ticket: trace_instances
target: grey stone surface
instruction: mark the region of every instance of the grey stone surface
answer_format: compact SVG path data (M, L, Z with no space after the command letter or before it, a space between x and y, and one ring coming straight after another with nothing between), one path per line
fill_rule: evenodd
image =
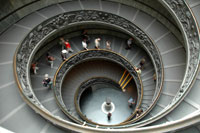
M65 2L60 4L60 6L62 6L66 12L71 11L77 10L81 10L80 4L79 4L78 0L75 0L71 2Z
M155 92L154 87L152 87L150 91L145 90L143 94L145 95L143 96L151 96L151 98L154 94L154 90ZM150 87L149 86L149 88L150 88Z
M164 109L160 106L155 106L153 110L151 112L152 115L156 115L158 113L162 110ZM159 123L160 123L160 122L159 121Z
M175 131L178 133L186 133L190 132L195 133L199 133L199 129L195 127L191 126L193 127L191 127L184 129L183 129L179 131Z
M163 61L164 65L165 66L174 64L178 64L185 63L186 59L185 56L185 52L183 48L179 49L178 49L174 51L168 53L162 56ZM177 53L180 53L178 54L182 56L179 56L178 57ZM170 61L169 59L170 57Z
M128 107L128 101L130 96L126 93L125 93L118 89L120 88L98 88L98 89L92 92L90 93L92 94L87 94L82 102L81 106L81 110L86 117L94 122L101 124L111 125L120 123L127 119L129 117L130 117L134 109L134 105L132 109ZM112 103L114 104L115 108L114 112L112 114L111 120L108 120L107 118L107 114L105 114L102 110L102 105L107 97L109 97ZM100 96L102 97L99 97Z
M60 9L57 5L54 5L47 7L43 9L39 10L39 13L43 14L45 17L49 18L58 14L62 13L63 12L61 8Z
M156 20L146 32L150 35L152 39L156 40L157 39L169 31L166 27L157 21Z
M166 69L164 70L165 72L165 77L169 78L167 79L176 80L182 80L184 75L185 67L185 66L180 67L179 65L179 67L175 67Z
M26 105L18 111L11 117L0 126L2 126L14 132L19 133L17 132L24 133L33 133L40 132L43 127L46 123L46 120L41 117L41 116L34 112L31 108Z
M3 5L0 10L1 13L0 18L4 17L5 16L9 13L13 11L18 8L20 8L20 7L33 1L35 0L25 0L17 1L13 1L7 0L9 1L1 1L0 4Z
M132 22L136 23L140 28L141 26L143 30L144 29L152 22L154 18L151 16L141 11L140 10L136 16L135 20Z
M189 5L191 5L195 3L199 2L199 0L186 0Z
M16 24L18 24L28 27L32 28L39 24L40 23L45 20L45 18L41 16L36 13L31 13L33 14L28 14L30 15L26 16L21 20Z
M172 49L182 45L180 43L175 36L171 33L170 33L164 37L160 39L156 42L157 46L158 47L160 52L162 53L163 52L167 50L165 49Z
M145 81L141 80L143 81L143 86L147 86L153 84L155 84L153 80L151 79Z
M27 33L30 31L21 27L15 26L15 25L11 27L5 32L5 33L0 36L0 42L5 42L18 43L22 41L23 38L24 40L24 36L28 34Z
M155 122L156 125L161 124L163 124L167 122L168 121L164 118L162 118L158 121L154 122L154 123L149 125L149 126L154 124Z
M101 1L102 5L102 9L107 12L109 12L115 14L117 13L118 7L119 5L116 3L111 2L107 1Z
M199 105L200 105L200 99L199 95L200 91L199 93L200 90L198 89L192 89L192 91L190 91L190 93L186 96L188 97L185 97L190 99ZM199 78L195 83L193 87L194 88L199 88L200 83Z
M6 42L2 42L2 44L0 41L0 63L9 62L7 61L12 61L13 60L13 56L17 47L17 44L13 44L9 43L11 44L7 43L6 45ZM7 52L8 51L10 52Z
M76 132L68 130L63 130L58 128L58 127L51 125L50 125L48 129L47 128L46 132L51 133L56 133L54 132L59 133L67 133L65 132L70 133L76 133Z
M0 113L0 120L1 120L10 113L11 111L16 109L19 106L24 103L24 102L20 96L18 90L18 88L16 84L14 84L9 86L8 86L1 89L0 90L1 97L0 98L0 104L1 108ZM2 124L2 120L0 123L0 125Z
M157 103L162 105L167 106L169 103L173 98L172 96L164 95L162 93Z
M94 1L96 0L81 0L81 4L83 5L83 8L87 10L87 9L91 9L100 10L100 5L99 0Z
M193 8L192 9L194 13L199 27L200 27L200 14L199 16L200 9L200 5L198 5Z
M0 75L3 75L1 76L0 77L0 85L4 85L11 82L15 80L14 77L13 72L13 68L12 64L7 64L5 65L1 65L0 68Z
M188 115L197 110L197 109L192 106L184 101L182 101L180 105L179 104L178 108L174 109L173 112L168 114L167 117L173 118L171 119L173 120L177 120L182 118L183 117Z
M181 83L182 82L176 82L164 81L163 89L163 93L167 93L173 95L175 95L176 94Z
M135 15L137 11L137 9L132 7L121 4L121 6L119 14L120 15L129 20L129 21L133 21L132 20Z
M53 91L49 89L45 89L44 91L35 91L35 94L41 102L46 102L55 100L54 96Z
M7 28L11 27L14 23L12 22L16 22L21 18L15 13L13 14L10 16L9 16L5 19L1 21L1 27L0 31L2 32L6 30Z

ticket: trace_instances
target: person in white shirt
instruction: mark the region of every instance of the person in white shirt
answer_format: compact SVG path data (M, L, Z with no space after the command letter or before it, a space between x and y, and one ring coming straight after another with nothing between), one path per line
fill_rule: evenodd
M61 56L63 61L65 61L67 59L68 51L64 49L61 51Z
M95 48L98 49L99 49L100 45L100 41L101 39L100 38L96 38L95 41Z
M108 41L106 41L106 48L107 50L111 50L111 43L108 39Z
M140 68L136 68L136 72L140 75L141 75L141 69Z
M85 38L82 42L82 47L83 45L84 50L88 50L86 40Z
M133 45L133 38L129 38L127 41L127 45L126 50L132 49L131 48L132 43Z

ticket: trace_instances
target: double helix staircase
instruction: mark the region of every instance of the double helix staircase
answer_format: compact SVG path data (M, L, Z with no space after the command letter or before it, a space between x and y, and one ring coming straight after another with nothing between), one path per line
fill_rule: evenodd
M126 39L117 36L106 34L90 34L92 43L88 49L94 49L94 39L98 37L102 38L100 48L105 50L105 44L106 40L111 40L111 50L126 58L133 66L138 66L141 59L146 58L145 68L142 72L141 77L144 91L141 106L145 112L152 104L155 106L143 118L126 126L120 127L119 132L124 130L124 132L140 131L143 132L168 131L176 129L176 124L180 127L185 128L177 123L186 118L198 113L200 107L199 92L200 76L197 71L197 77L194 81L189 92L177 106L168 109L169 105L174 102L173 100L179 92L186 70L188 57L186 47L183 43L183 36L177 26L160 13L156 10L144 5L147 9L160 15L157 17L138 5L142 4L140 0L134 5L117 2L113 0L73 0L53 4L44 8L36 10L16 22L0 35L0 122L0 126L14 132L34 132L47 133L60 132L75 132L73 130L80 132L100 132L99 128L90 129L82 125L74 124L72 120L67 117L58 106L55 99L53 91L42 86L42 80L47 72L52 79L62 62L60 54L62 47L58 44L59 38L53 41L48 42L48 45L55 45L38 58L38 74L34 75L30 74L30 82L36 97L47 111L60 119L66 120L68 124L65 129L56 126L41 116L27 105L21 97L19 91L13 72L13 57L17 48L33 28L52 17L59 14L66 12L86 10L97 10L118 15L128 20L136 25L149 36L158 49L160 53L163 64L164 74L162 89L157 102L153 103L154 96L156 89L156 84L153 80L153 76L156 71L152 59L138 42L130 50L126 50ZM88 66L80 67L72 72L70 76L65 79L62 93L65 97L64 102L70 109L74 116L79 117L73 104L74 91L73 87L77 88L79 83L93 76L103 76L113 78L117 81L119 81L124 71L110 64L95 64L95 62L91 62ZM74 51L71 55L75 54L83 50L81 43L82 39L80 35L70 38L70 42L71 46ZM191 1L187 0L188 3L198 23L200 20L199 16L200 4L198 0ZM54 67L50 68L45 59L46 52L55 57ZM187 127L186 132L192 131L199 132L199 125L196 121L194 125ZM169 124L175 122L171 129L166 129L165 124ZM153 128L162 124L159 129ZM104 130L112 132L111 128ZM143 129L144 126L148 129Z

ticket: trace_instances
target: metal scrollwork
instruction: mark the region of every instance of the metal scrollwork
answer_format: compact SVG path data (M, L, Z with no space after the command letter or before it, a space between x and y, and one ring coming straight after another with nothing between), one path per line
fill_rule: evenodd
M116 63L120 65L126 69L133 78L133 79L135 82L138 94L138 97L136 105L139 109L139 104L142 99L142 97L143 93L141 93L143 88L142 85L142 83L137 72L136 73L135 67L130 64L126 59L115 53L110 51L104 50L86 50L88 51L83 51L71 57L63 63L62 64L57 71L55 77L54 90L58 103L64 112L66 112L69 110L65 105L62 99L61 94L62 85L64 77L68 75L67 74L71 68L72 68L78 64L92 59L102 59L111 61ZM82 87L81 90L82 90L90 84L97 80L97 79L95 80L90 80L84 84L86 86L80 86ZM104 81L108 82L107 80L103 79L97 81ZM69 116L69 112L65 114ZM75 119L77 119L76 117Z
M149 124L153 122L159 118L161 118L168 113L177 106L178 106L182 99L184 98L191 88L199 69L199 65L200 53L199 55L200 49L200 41L199 30L196 22L190 9L187 5L187 3L183 0L158 0L171 11L178 23L185 39L186 50L187 54L187 65L184 78L178 92L170 104L164 109L159 113L150 119L145 120L139 123L133 124L131 125L145 125Z
M27 97L27 99L36 104L40 105L39 101L38 101L33 92L28 78L28 70L30 62L31 55L34 51L35 47L40 47L40 40L47 37L50 33L62 28L63 28L69 24L83 22L100 22L117 26L131 33L137 39L142 43L144 47L151 56L157 71L157 84L156 86L157 90L161 89L162 83L162 64L161 59L159 53L157 49L153 44L147 35L136 26L132 23L118 16L100 11L91 11L85 10L83 11L79 11L64 13L49 19L45 21L40 25L33 29L20 45L16 52L15 60L16 62L15 69L17 76L17 81L19 81L20 89L22 89L22 93ZM189 8L184 0L160 0L158 1L168 8L168 10L171 10L177 21L179 21L184 34L185 34L187 51L188 53L188 63L184 79L182 84L180 88L180 92L174 99L172 103L168 107L170 108L174 105L188 92L191 87L193 81L198 70L199 64L199 56L200 44L199 33L197 25L193 16ZM133 126L132 124L128 126Z
M92 78L82 83L78 89L76 91L75 98L74 96L75 101L74 101L75 103L77 112L78 112L82 119L86 120L88 122L92 121L88 119L83 115L83 114L80 107L80 100L83 93L85 91L91 86L95 85L99 83L105 84L109 84L115 87L117 88L115 89L120 89L120 85L116 82L113 80L103 77L94 77L96 78ZM132 114L131 119L132 117L136 114ZM139 100L138 98L137 101ZM139 104L138 107L140 106Z
M137 40L138 40L150 56L152 59L154 66L156 70L157 80L155 98L153 101L156 102L159 96L159 92L160 92L162 88L163 76L163 69L162 64L161 57L157 48L152 42L150 38L139 28L131 22L119 16L113 14L100 11L90 10L84 10L82 11L76 11L63 13L53 17L43 22L37 26L27 35L18 48L16 52L16 69L16 75L18 82L19 80L19 85L22 90L22 92L28 100L35 104L42 106L35 96L30 83L29 76L29 69L31 60L37 50L42 44L41 42L50 36L57 31L63 29L68 26L72 24L89 23L93 22L94 23L105 24L116 27L122 30L127 33L131 34ZM126 64L128 68L132 67Z
M189 92L192 83L198 71L200 55L199 56L200 48L200 41L198 27L196 22L190 10L185 1L181 0L164 0L165 4L170 8L176 17L177 20L179 21L181 29L183 29L182 33L183 32L185 36L185 41L187 48L187 58L188 62L185 75L178 94L176 95L171 104L171 106L169 106L169 108L176 103L188 93L186 92Z

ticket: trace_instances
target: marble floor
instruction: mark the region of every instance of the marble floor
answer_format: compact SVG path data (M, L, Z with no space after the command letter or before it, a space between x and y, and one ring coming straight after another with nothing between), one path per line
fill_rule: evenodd
M107 86L103 85L105 86L97 87L97 86L92 88L92 90L85 92L81 98L81 110L86 117L92 121L97 123L102 124L109 125L118 124L126 120L131 114L135 108L135 106L134 105L131 109L128 105L128 100L131 96L127 93L126 92L122 92L121 89L117 88L113 86ZM113 112L110 120L108 120L107 115L107 114L102 111L102 105L106 100L107 97L109 97L109 98L113 104L114 104L115 108Z

